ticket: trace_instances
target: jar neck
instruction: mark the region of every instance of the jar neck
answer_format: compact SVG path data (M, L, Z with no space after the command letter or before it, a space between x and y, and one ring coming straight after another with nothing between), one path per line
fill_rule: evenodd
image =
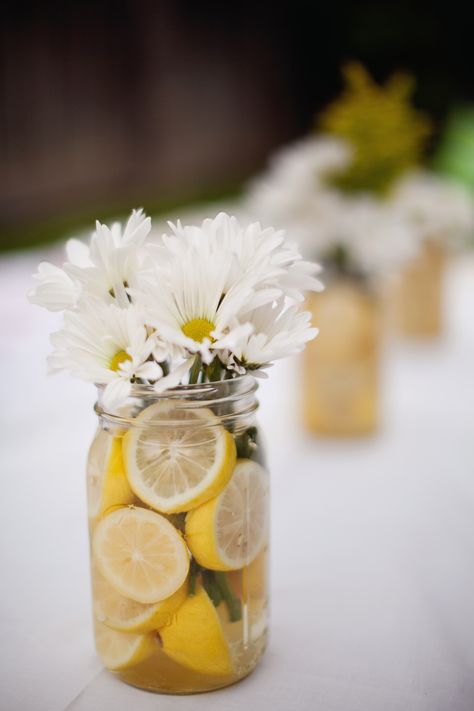
M100 419L110 425L129 427L134 425L135 418L146 408L160 402L173 404L171 411L182 411L206 408L212 411L228 429L239 429L253 419L258 406L256 395L258 385L254 377L248 374L231 379L207 383L181 386L170 389L162 393L156 393L152 386L134 385L127 401L113 412L104 407L103 400L104 386L97 386L98 394L95 410ZM184 424L165 414L160 421L160 426L176 426ZM163 408L165 413L169 408Z

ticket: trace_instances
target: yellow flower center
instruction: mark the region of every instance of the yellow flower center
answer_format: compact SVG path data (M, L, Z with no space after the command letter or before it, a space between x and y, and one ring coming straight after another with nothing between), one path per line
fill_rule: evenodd
M182 326L182 330L185 335L195 341L202 343L206 338L211 340L213 340L210 334L214 331L215 325L207 319L199 318L190 320Z
M114 371L118 371L121 363L132 360L131 356L123 350L119 350L113 357L110 362L109 366L110 370Z

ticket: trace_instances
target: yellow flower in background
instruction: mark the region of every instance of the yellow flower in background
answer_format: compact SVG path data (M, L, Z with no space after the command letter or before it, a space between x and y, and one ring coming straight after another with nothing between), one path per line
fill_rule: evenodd
M396 178L420 162L425 143L431 132L431 125L429 119L411 106L410 99L414 86L413 80L409 75L395 74L382 86L377 84L361 64L354 62L344 68L345 87L340 97L324 111L317 125L324 131L347 141L354 149L354 158L349 169L334 178L335 185L348 192L365 190L382 193L388 189Z

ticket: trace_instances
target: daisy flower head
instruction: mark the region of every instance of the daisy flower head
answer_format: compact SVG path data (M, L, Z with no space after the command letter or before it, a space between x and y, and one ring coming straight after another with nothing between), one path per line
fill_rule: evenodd
M228 367L240 374L250 371L258 375L274 361L299 353L303 350L307 342L316 337L319 330L311 326L311 313L307 311L302 311L299 305L290 303L284 297L275 302L261 306L246 315L252 327L251 333L242 338L232 352L224 355L227 360Z
M158 261L168 261L172 258L182 258L191 248L207 254L223 251L232 256L231 267L228 271L224 291L229 291L235 283L243 279L247 281L257 293L260 303L265 303L279 297L282 291L287 291L290 296L299 300L303 299L302 291L311 290L321 291L322 283L314 277L320 270L319 265L305 262L294 245L287 243L284 230L276 230L272 227L264 227L257 221L243 226L237 218L221 212L214 218L206 218L200 226L184 226L179 222L175 224L169 223L172 235L162 235L162 246L155 248Z
M79 282L71 276L66 268L61 268L48 262L41 262L37 271L33 276L36 284L28 293L28 298L31 303L41 306L50 311L60 311L75 308L82 292ZM66 252L67 260L66 264L78 269L90 266L89 249L82 241L73 238L68 240L66 244Z
M37 283L28 293L29 302L43 307L50 311L56 312L74 308L80 295L80 289L76 282L72 280L64 270L48 262L41 262L33 278Z
M114 223L110 228L98 222L88 245L77 239L70 239L66 244L66 261L62 268L46 262L41 263L34 278L37 284L28 294L30 302L44 307L51 311L59 311L76 308L80 299L84 296L106 303L114 303L126 309L130 303L129 289L136 285L140 271L146 268L147 255L144 242L151 228L150 218L145 217L141 210L134 211L123 229L120 223Z
M68 370L71 374L84 380L105 386L103 400L106 407L114 408L123 403L130 394L133 382L154 382L164 374L159 364L149 358L155 346L154 334L150 334L139 311L133 306L124 310L113 304L102 304L86 298L82 302L80 311L65 312L63 328L50 336L54 349L48 360L50 371Z
M152 275L143 280L142 288L133 294L146 314L147 321L159 335L175 347L181 348L183 353L199 354L205 363L210 363L217 352L232 345L243 331L248 331L248 325L239 322L238 315L243 311L247 311L255 305L256 293L249 279L243 278L230 284L229 276L233 265L233 255L225 249L212 249L203 241L202 248L192 244L172 259L155 265Z
M95 231L91 236L88 262L78 266L74 264L67 264L65 268L66 272L81 285L82 293L107 303L114 303L123 308L128 308L131 302L130 289L134 288L137 284L140 272L147 267L147 254L144 248L144 242L151 228L150 218L145 217L141 210L133 211L123 231L120 223L115 223L110 227L97 221Z

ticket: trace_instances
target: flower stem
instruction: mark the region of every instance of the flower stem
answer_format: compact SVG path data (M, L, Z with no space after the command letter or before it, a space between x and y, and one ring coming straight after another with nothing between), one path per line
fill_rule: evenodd
M199 571L199 569L193 558L190 565L189 579L188 588L188 595L193 597L196 593L196 588L197 578Z
M241 602L238 597L235 596L230 587L225 573L220 571L215 571L214 575L217 586L227 607L230 621L232 622L240 620L242 616Z
M215 607L218 607L222 600L222 594L218 586L213 572L209 570L204 570L202 573L203 585L205 589L212 601Z
M213 361L208 367L207 371L207 375L210 382L213 382L221 380L221 376L222 370L221 364L219 358L216 356Z
M189 384L197 384L202 365L202 360L200 354L197 354L195 358L194 362L191 368L189 378Z

